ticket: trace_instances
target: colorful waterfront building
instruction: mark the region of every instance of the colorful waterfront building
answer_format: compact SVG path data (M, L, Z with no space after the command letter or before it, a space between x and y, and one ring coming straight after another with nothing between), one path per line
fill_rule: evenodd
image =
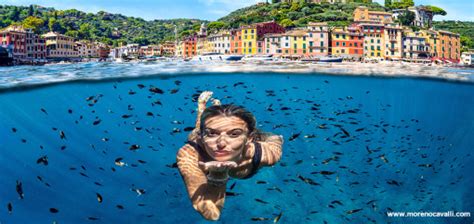
M86 41L76 41L75 44L75 49L78 53L78 56L84 58L95 58L99 57L97 45L93 43Z
M392 17L392 13L388 12L380 11L369 11L368 7L362 6L360 6L355 9L353 14L354 18L354 22L367 23L393 23Z
M467 52L463 52L461 55L461 62L459 62L463 65L468 66L473 66L474 64L474 51L471 51Z
M364 36L359 27L355 26L348 26L350 27L338 28L334 28L331 32L331 55L346 58L355 60L359 60L363 57L364 53Z
M265 54L270 55L277 56L281 56L282 54L282 41L281 43L282 35L284 34L275 34L269 33L264 35L264 42L265 50ZM288 41L288 45L289 47L289 43Z
M12 55L14 60L17 61L25 59L27 55L27 51L26 40L27 33L23 27L19 26L10 26L0 31L0 42L1 46L5 48L9 53L11 55Z
M181 48L179 48L178 55L176 56L186 58L190 58L197 55L197 35L191 35L193 36L189 36L185 37L182 41L180 41Z
M176 41L175 56L178 57L183 57L183 41L176 40L178 41Z
M296 59L294 58L308 57L309 55L309 50L307 44L307 31L302 29L295 29L297 30L292 30L288 31L283 34L281 34L281 47L282 57Z
M436 55L438 54L437 49L438 51L439 41L438 34L436 31L429 29L431 30L420 30L419 32L424 36L427 43L430 47L430 50L429 57L433 59L434 60L439 57Z
M403 31L402 27L397 24L386 24L384 28L384 33L383 38L384 36L385 50L385 59L392 60L398 60L402 59L402 41L403 41L402 37Z
M46 39L46 44L47 50L48 52L47 57L53 59L75 58L79 57L78 51L75 50L75 42L73 37L71 37L54 32L49 32L47 33L42 35L42 37Z
M233 54L242 54L242 40L241 29L234 29L230 31L230 52Z
M430 59L430 47L429 42L427 42L426 38L423 33L419 32L414 32L410 30L406 30L404 33L403 42L403 58L410 61L425 61L429 59Z
M438 51L437 56L438 54L439 59L451 61L449 62L459 62L460 58L460 35L456 33L454 33L447 31L446 31L441 30L437 31L439 39Z
M224 54L228 54L231 52L230 47L230 39L231 39L229 31L225 30L222 30L218 32L210 35L209 35L207 39L208 41L212 46L212 50L211 52L215 53Z
M308 34L307 38L309 54L311 56L327 56L329 53L329 45L330 47L329 38L329 28L326 22L322 22L316 23L311 21L308 25L307 30L307 34Z
M141 46L140 49L140 55L147 56L147 57L156 56L160 56L161 54L161 46L157 45L149 45L147 46Z
M242 53L246 55L257 54L264 54L264 48L263 50L264 43L263 39L265 34L270 33L284 33L285 29L277 23L273 21L269 22L256 23L246 26L241 27L242 45L243 45L242 49Z
M385 45L384 32L384 24L368 23L362 23L358 25L360 29L364 35L364 58L372 58L379 59L384 58L385 48L384 50Z
M168 41L166 42L165 42L160 45L161 47L161 51L160 55L165 56L171 56L175 54L175 49L176 47L174 42Z

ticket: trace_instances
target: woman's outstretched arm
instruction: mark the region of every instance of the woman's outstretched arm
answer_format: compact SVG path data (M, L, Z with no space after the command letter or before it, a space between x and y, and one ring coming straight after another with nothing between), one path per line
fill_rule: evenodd
M195 126L194 130L190 133L188 137L188 141L196 141L197 136L199 135L200 129L200 120L202 113L206 108L206 105L209 100L212 97L213 93L212 91L205 91L200 94L198 101L197 114L196 119ZM213 106L214 105L220 105L220 101L216 99L212 99Z
M208 183L206 175L202 169L198 166L198 152L188 144L187 144L178 151L177 158L177 163L179 171L185 183L189 197L195 210L199 212L206 220L218 220L224 205L226 186L225 184L218 186Z

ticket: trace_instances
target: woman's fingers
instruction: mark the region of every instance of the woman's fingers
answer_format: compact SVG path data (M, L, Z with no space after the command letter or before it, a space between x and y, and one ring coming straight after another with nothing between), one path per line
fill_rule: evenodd
M198 99L198 102L201 103L207 102L211 97L213 94L213 92L211 91L205 91L201 93Z

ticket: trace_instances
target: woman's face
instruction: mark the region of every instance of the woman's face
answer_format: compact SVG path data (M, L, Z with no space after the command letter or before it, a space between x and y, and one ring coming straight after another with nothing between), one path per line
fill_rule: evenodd
M248 136L248 128L245 121L235 116L228 117L221 115L212 117L205 120L204 124L205 127L202 141L206 151L211 157L217 161L230 161L230 160L238 162L247 143L249 141Z

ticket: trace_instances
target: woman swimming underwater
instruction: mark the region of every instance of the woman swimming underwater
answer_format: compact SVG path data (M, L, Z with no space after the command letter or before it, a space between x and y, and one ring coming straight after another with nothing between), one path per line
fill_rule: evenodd
M188 194L193 206L206 220L218 220L224 204L226 189L226 184L229 177L244 179L251 177L263 166L272 166L281 159L282 151L283 137L262 132L256 128L256 118L243 107L230 104L223 105L217 100L213 99L213 106L206 108L206 104L213 92L205 91L200 96L198 100L198 109L196 127L188 137L188 142L177 152L177 164L181 175L187 188Z

